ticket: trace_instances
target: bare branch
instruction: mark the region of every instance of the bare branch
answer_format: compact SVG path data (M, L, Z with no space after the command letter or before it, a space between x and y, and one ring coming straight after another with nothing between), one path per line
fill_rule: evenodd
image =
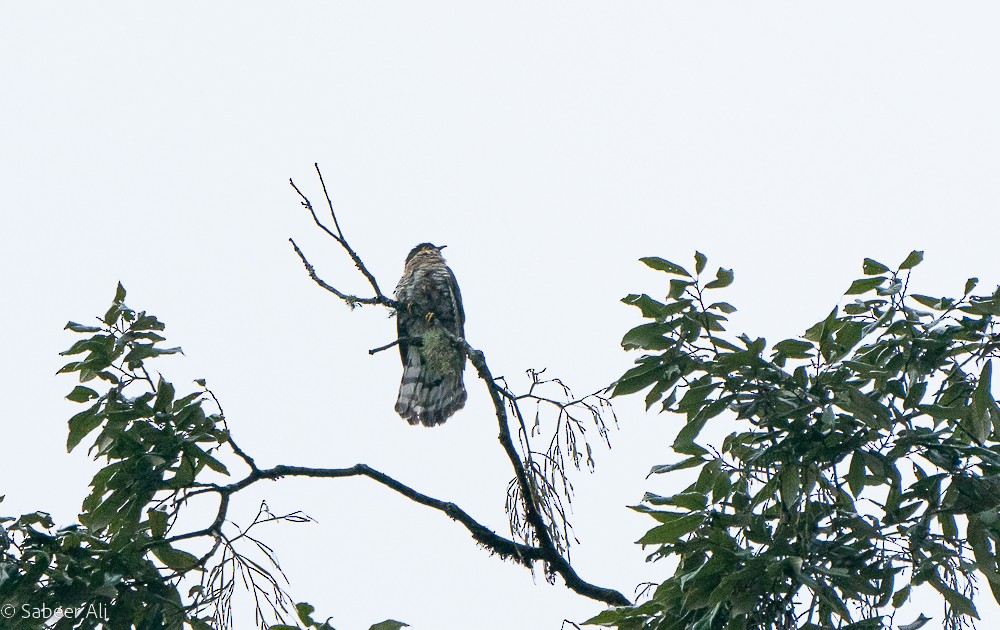
M499 430L498 438L514 470L518 501L524 507L525 527L521 528L525 544L501 537L484 527L455 505L426 496L385 475L362 464L346 469L315 469L285 466L253 471L243 480L219 490L234 492L262 478L274 479L284 476L333 477L366 476L421 504L437 509L465 526L479 543L503 557L513 558L526 565L538 559L544 562L547 576L561 575L569 588L582 595L613 605L629 605L629 600L617 591L596 586L581 579L564 556L569 542L569 529L560 496L570 497L571 490L562 461L563 448L569 451L575 466L579 468L580 456L577 450L575 430L582 434L583 426L568 410L576 404L586 408L594 417L603 438L608 438L597 406L607 403L603 398L595 405L583 400L563 403L535 396L536 403L552 403L560 409L556 434L544 465L540 467L533 460L526 427L517 405L520 398L509 393L493 377L486 363L484 354L437 324L437 328L468 358L487 387L495 412ZM295 242L289 240L313 281L352 307L367 304L397 309L399 304L382 293L375 280L342 232L320 170L315 165L334 224L335 232L322 224L307 197L289 180L317 225L346 251L374 291L374 297L364 298L342 292L321 279ZM507 403L514 409L522 428L524 454L519 453L510 431ZM400 339L370 351L370 355L397 345ZM566 447L558 436L563 423L567 424L564 431ZM590 465L590 448L588 444L586 460ZM562 482L562 491L557 490L556 481ZM550 468L549 460L559 462ZM568 392L561 382L554 380Z
M369 350L368 353L369 355L373 355L377 353L391 348L397 345L401 342L401 339L397 339L382 346Z
M310 201L295 184L293 180L289 179L290 184L302 200L302 204L309 212L317 226L333 239L348 253L356 267L366 279L374 291L376 298L385 298L375 278L367 268L357 253L349 244L340 227L324 180L318 164L313 164L317 173L336 229L336 234L325 226L319 219Z
M345 302L352 308L358 305L395 305L394 301L389 300L380 294L373 298L364 298L344 293L324 281L317 275L313 266L307 259L294 240L290 238L289 241L305 267L309 275L319 286L332 293Z

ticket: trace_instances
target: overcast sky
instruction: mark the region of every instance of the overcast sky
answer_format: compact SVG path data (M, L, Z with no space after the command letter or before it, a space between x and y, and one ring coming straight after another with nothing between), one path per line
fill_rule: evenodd
M394 338L394 322L379 310L349 310L310 282L286 240L295 236L326 280L348 291L366 290L349 261L311 225L286 181L291 176L318 202L312 163L323 167L343 228L386 290L396 285L408 249L423 240L442 244L463 290L469 341L516 387L526 368L546 368L582 393L604 387L630 365L618 342L639 316L618 300L629 292L664 293L664 277L635 261L653 254L687 264L696 248L737 275L725 299L741 308L732 318L737 329L775 341L798 334L830 311L868 256L895 266L913 248L927 251L913 282L919 293L957 292L969 275L996 286L1000 196L1000 6L991 2L754 2L278 2L274 3L0 2L0 322L6 351L0 365L4 456L0 460L1 514L48 509L60 524L73 523L95 467L83 451L65 454L66 419L78 409L63 397L75 383L55 373L73 336L61 327L104 312L120 279L129 290L128 305L157 314L186 356L162 361L159 369L183 391L205 377L221 399L236 438L261 463L339 467L365 462L432 496L457 503L482 522L505 534L504 494L509 476L484 388L468 373L469 404L441 429L410 428L392 411L400 372L397 353L366 354ZM603 607L483 553L461 527L364 479L282 481L244 492L229 514L247 523L264 497L276 513L301 509L319 521L263 532L282 560L295 599L310 601L341 630L361 629L390 616L421 630L534 628L556 630L564 618L581 621ZM643 413L639 400L622 400L610 450L596 449L597 472L575 477L578 545L572 558L582 578L632 595L637 584L667 578L667 565L648 565L635 541L654 521L627 509L647 491L669 494L679 482L643 478L652 465L677 461L667 446L681 419ZM1000 619L987 587L977 601L989 627ZM937 603L923 611L940 621Z

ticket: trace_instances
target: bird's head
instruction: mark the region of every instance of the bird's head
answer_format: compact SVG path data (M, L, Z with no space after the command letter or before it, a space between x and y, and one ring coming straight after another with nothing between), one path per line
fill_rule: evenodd
M440 251L447 246L436 246L429 242L425 242L418 245L413 248L408 255L405 262L408 263L418 255L427 256L441 257Z

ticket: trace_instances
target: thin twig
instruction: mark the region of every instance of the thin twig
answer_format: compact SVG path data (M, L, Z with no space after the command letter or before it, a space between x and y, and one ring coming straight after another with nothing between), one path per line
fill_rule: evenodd
M368 355L373 355L377 353L391 348L399 344L401 342L400 338L382 346L372 349L368 350Z
M371 298L364 298L344 293L324 281L317 275L313 266L307 259L294 240L290 238L289 241L305 267L309 275L319 286L332 293L352 307L360 304L369 305L390 305L395 303L381 295Z

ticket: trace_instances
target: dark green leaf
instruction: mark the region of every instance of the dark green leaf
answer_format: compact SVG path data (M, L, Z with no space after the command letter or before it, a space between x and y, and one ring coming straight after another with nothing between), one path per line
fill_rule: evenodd
M640 391L651 385L659 379L662 373L660 362L650 361L629 370L619 379L615 386L612 396L622 396Z
M945 310L951 307L954 301L946 298L935 298L930 296L915 294L911 294L910 297L919 303L929 308L936 310Z
M147 514L149 522L150 535L154 538L162 538L166 531L168 515L164 511L153 509L148 509Z
M639 308L643 317L650 318L659 318L663 316L663 312L666 307L666 305L652 298L646 294L637 295L631 294L622 299L622 302Z
M389 619L373 625L368 630L399 630L404 627L409 627L409 624L402 622Z
M597 615L583 622L582 625L593 625L612 626L617 625L625 619L627 608L612 608L603 611Z
M865 258L863 262L863 272L867 275L872 276L884 273L890 270L888 267L870 258Z
M657 322L650 322L636 327L631 330L622 338L621 345L625 350L640 349L665 350L675 343L665 336L675 329L674 325Z
M683 276L691 278L691 274L682 267L664 259L657 257L644 257L639 260L653 269L665 272L670 274Z
M194 567L198 563L198 558L192 554L182 550L176 549L165 543L151 547L151 550L156 557L168 567L177 571L186 571Z
M784 465L779 472L780 482L780 493L782 502L787 509L791 509L797 501L801 486L797 467Z
M680 300L689 285L693 282L675 279L670 279L669 286L668 297L675 300Z
M775 344L774 348L781 354L789 358L807 358L814 355L810 352L816 348L813 343L796 339L787 339Z
M935 571L930 576L929 582L941 594L956 613L970 616L976 619L979 619L978 611L972 601L968 598L944 583Z
M903 403L904 409L908 409L915 408L922 401L927 389L927 382L921 382L911 385Z
M100 413L101 403L99 402L90 408L71 417L69 421L69 433L67 443L67 452L72 451L80 442L85 437L102 423L105 418L103 414Z
M892 602L892 606L895 608L899 608L908 600L910 596L911 586L907 585L898 591L893 595Z
M68 321L64 328L75 332L82 333L92 333L101 332L103 329L99 327L91 326L86 326L72 321Z
M660 525L650 530L639 540L636 544L668 544L676 542L682 537L696 530L705 520L703 515L695 513L695 514L678 515L669 522Z
M696 274L701 274L705 268L707 261L707 257L700 252L696 251L694 256L696 263Z
M160 331L164 330L165 326L162 322L159 322L155 316L147 315L141 312L139 316L136 320L130 327L130 330L134 332L148 330L156 330Z
M909 269L918 265L923 259L923 251L913 250L899 266L899 270Z
M716 309L721 311L727 314L730 314L737 311L737 308L726 302L718 302L710 305L707 309Z
M700 456L691 456L677 463L668 465L659 465L652 467L647 477L654 474L660 474L667 473L672 471L695 467L704 464L706 460L705 460Z
M161 374L158 382L156 395L154 405L154 410L160 412L164 412L168 410L174 398L175 392L174 386L170 383L164 380Z
M315 607L307 602L296 603L295 607L297 615L302 623L309 625L315 625L315 621L311 617L312 613L315 612Z
M877 277L873 278L867 278L855 280L844 294L849 295L862 294L870 291L878 287L886 281L886 278L882 277Z
M89 388L82 386L76 386L71 393L66 396L66 399L74 402L83 403L98 397L100 395L95 391Z
M734 272L731 270L720 268L717 271L716 279L707 283L704 288L707 289L723 288L732 284L734 279Z

